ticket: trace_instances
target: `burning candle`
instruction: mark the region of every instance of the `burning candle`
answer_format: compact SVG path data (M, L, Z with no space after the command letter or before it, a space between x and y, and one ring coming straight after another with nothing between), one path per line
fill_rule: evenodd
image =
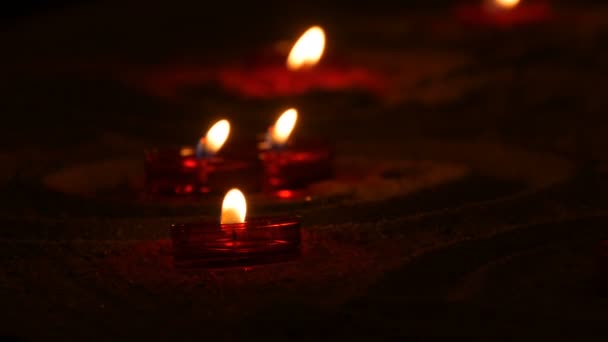
M171 98L177 97L181 89L199 86L206 83L217 83L224 89L249 98L269 98L300 95L313 90L338 91L349 89L359 89L373 94L382 95L387 86L385 77L364 67L351 65L347 61L325 60L324 56L327 41L325 31L319 26L313 26L304 32L295 42L289 51L280 51L276 49L229 64L215 66L191 64L187 65L177 64L156 72L147 72L142 81L138 78L131 80L136 82L154 95Z
M261 175L259 162L253 152L248 152L246 148L229 149L226 152L224 146L229 136L231 126L227 120L220 120L214 124L200 140L195 148L189 146L178 148L156 149L145 151L146 192L154 194L189 194L217 192L223 192L235 184L252 191L259 188Z
M210 221L198 223L173 224L170 231L173 244L173 252L176 266L180 268L243 266L277 262L291 260L300 254L300 223L298 219L293 217L277 217L250 219L246 219L247 204L243 193L237 189L232 189L225 195L222 205L221 219L219 223Z
M297 122L298 114L297 109L291 108L281 114L274 125L269 128L264 142L260 145L261 149L260 157L264 165L265 181L266 190L276 191L300 188L314 182L333 177L333 155L331 149L323 143L297 140L290 138Z
M200 139L196 150L198 158L203 158L207 156L213 156L219 151L226 141L229 135L230 131L230 125L228 121L224 119L219 121L212 126L208 131L206 135Z
M260 98L300 95L312 90L336 91L348 89L358 89L377 94L381 94L385 88L384 78L364 68L349 65L345 61L323 60L326 44L326 36L324 30L319 26L313 26L304 32L293 45L287 56L276 51L270 56L266 56L259 59L251 65L237 67L222 71L220 78L220 82L224 88L234 90L247 97Z
M480 4L462 5L457 8L457 16L463 23L472 25L481 26L508 27L538 23L547 20L550 16L550 7L544 0L523 2L520 0L487 0Z

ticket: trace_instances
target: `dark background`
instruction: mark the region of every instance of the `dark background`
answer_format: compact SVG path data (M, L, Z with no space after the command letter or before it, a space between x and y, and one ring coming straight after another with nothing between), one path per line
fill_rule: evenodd
M2 5L1 102L0 169L0 334L28 339L86 339L181 338L283 340L400 338L432 340L455 338L502 340L585 340L606 335L607 300L602 278L606 273L597 245L607 235L608 193L606 154L608 143L606 81L608 50L608 10L601 1L552 1L556 20L532 27L474 28L461 25L452 14L456 1L293 2L132 1L89 1L17 2ZM402 187L389 198L326 198L309 204L253 203L252 212L274 214L301 213L306 252L297 263L250 270L216 270L181 274L171 266L167 227L176 221L215 217L219 200L187 203L143 202L119 185L109 194L78 196L47 187L44 176L90 163L122 159L139 160L144 147L190 143L217 115L229 114L238 135L263 131L286 102L296 104L303 114L299 132L329 140L338 146L337 162L357 158L365 170L382 170L380 178L416 185L415 172L395 161L426 162L441 168L453 162L469 171L465 177L413 192ZM336 93L314 92L303 96L265 100L248 99L216 88L191 89L173 103L153 96L124 81L126 76L179 66L184 62L221 64L243 59L262 46L293 37L311 24L321 23L328 32L328 50L367 68L388 71L395 83L389 100L347 89ZM83 172L73 180L95 185L96 174ZM374 183L360 185L371 193Z

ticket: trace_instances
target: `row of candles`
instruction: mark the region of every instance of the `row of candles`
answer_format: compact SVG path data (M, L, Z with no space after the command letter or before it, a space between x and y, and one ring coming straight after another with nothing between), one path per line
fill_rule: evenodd
M222 153L218 153L228 138L230 131L229 121L222 120L215 124L194 148L188 147L177 150L151 150L146 152L147 189L152 193L175 193L182 194L205 193L223 191L230 187L232 182L239 180L237 184L249 190L270 189L279 189L283 187L305 186L309 183L331 175L330 167L331 151L323 144L302 143L294 144L288 141L297 119L297 111L293 108L286 111L269 130L262 142L249 142L249 146L233 146ZM306 78L316 67L324 53L326 38L322 28L315 26L309 29L295 42L282 69L295 73L293 77L301 79ZM523 4L518 0L487 0L480 6L464 6L458 7L464 16L482 10L486 18L500 18L507 15L520 15L524 13L540 13L538 5L545 3L535 2ZM328 73L321 73L324 78L329 78Z
M303 188L312 182L329 178L333 175L332 160L332 149L325 143L290 139L298 118L298 111L292 108L285 111L259 140L232 144L228 149L222 150L230 135L230 122L224 119L214 124L195 146L175 149L156 149L145 151L146 188L149 193L158 194L194 194L219 193L236 186L252 191L262 190L272 193L285 193L280 190Z
M332 149L325 143L292 139L292 135L298 119L298 112L294 107L284 111L272 126L255 141L247 141L226 146L230 135L230 122L224 118L213 124L196 145L172 149L154 149L145 152L146 187L148 192L176 194L203 194L223 192L230 188L223 199L220 223L212 221L186 224L174 224L171 228L175 265L182 268L206 267L242 266L290 260L300 254L300 223L298 218L290 216L246 219L247 206L244 194L236 186L252 191L262 191L279 194L279 198L291 193L291 189L303 187L311 183L332 177L333 173L332 161L333 157ZM286 61L286 69L293 71L308 70L317 64L323 54L325 43L325 33L320 27L315 26L306 31L294 45Z
M256 144L245 144L220 157L220 152L230 136L230 122L224 119L215 123L199 141L196 146L177 149L147 151L145 159L146 185L150 191L157 192L164 189L174 194L191 193L196 189L200 193L217 193L235 185L248 186L250 191L260 190L260 183L264 184L261 188L275 190L280 188L302 186L311 182L330 177L332 171L330 150L324 145L291 144L290 137L297 121L298 113L292 108L285 111L268 130L263 139ZM300 247L300 221L294 217L278 217L246 219L247 206L245 197L239 188L233 188L226 193L222 205L220 223L211 221L191 224L175 224L171 227L175 264L181 268L239 266L288 260L298 255Z
M296 141L291 137L299 115L295 108L290 108L280 115L276 121L257 141L227 144L230 134L230 122L224 119L214 123L196 145L174 149L154 149L145 152L146 188L150 193L191 194L226 193L223 201L220 223L216 221L172 225L171 230L176 265L183 267L208 267L246 265L287 260L299 255L300 245L300 222L295 216L246 219L247 206L245 197L239 188L252 192L259 191L282 193L298 187L304 187L313 182L329 178L333 176L332 151L327 144L300 140ZM372 89L377 90L375 79L360 73L346 73L337 77L326 69L320 73L311 72L321 59L325 46L325 33L320 27L315 26L306 31L293 46L283 67L273 75L290 75L288 79L281 79L278 83L299 89L300 85L321 81L326 83L351 85L361 81ZM531 23L545 19L549 8L543 3L520 4L520 0L487 0L480 5L458 6L458 16L466 22L476 24L506 25ZM284 93L285 89L280 89L279 93ZM289 94L294 89L287 89Z

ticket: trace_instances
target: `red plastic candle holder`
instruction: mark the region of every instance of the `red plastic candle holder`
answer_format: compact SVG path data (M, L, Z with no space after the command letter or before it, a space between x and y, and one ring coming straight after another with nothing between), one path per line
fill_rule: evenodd
M145 151L145 184L146 192L151 194L174 195L182 195L212 193L221 193L233 187L238 187L251 192L261 190L262 166L255 156L221 154L199 158L194 154L183 155L183 148L167 148L165 149L156 149Z
M266 149L260 152L260 157L263 163L264 169L264 186L266 190L296 189L304 187L312 183L332 178L334 176L333 159L333 150L325 144L308 142L308 143L289 144L283 147Z
M288 261L297 258L300 254L301 241L300 232L300 220L296 217L283 217L279 218L254 218L243 223L231 224L221 224L214 222L179 224L172 225L171 232L174 259L176 267L184 269L202 267L210 268L217 267L250 266L255 265Z
M381 75L363 67L349 65L347 62L320 61L318 65L304 70L292 71L285 66L285 56L277 56L281 58L268 57L257 59L248 64L236 65L222 69L218 74L217 79L218 83L224 88L250 98L269 98L301 95L311 91L342 91L352 89L366 92L377 95L382 95L387 87L386 80Z
M522 0L519 4L512 8L500 8L487 2L483 3L464 4L456 8L456 15L459 20L465 24L482 27L493 27L502 28L525 25L537 24L548 20L551 16L551 8L545 1L528 1Z

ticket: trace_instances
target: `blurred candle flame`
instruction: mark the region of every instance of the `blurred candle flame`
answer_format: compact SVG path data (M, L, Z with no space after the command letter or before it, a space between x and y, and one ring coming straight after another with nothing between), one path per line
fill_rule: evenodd
M244 223L246 214L247 208L246 200L243 194L239 189L234 188L227 192L223 200L222 206L221 217L221 224L229 224Z
M291 70L298 70L316 65L322 57L325 46L325 34L322 28L318 26L313 26L304 33L293 46L289 54L287 61L287 67Z
M295 126L297 120L298 114L297 109L291 108L281 114L281 115L277 120L275 124L271 129L271 143L274 145L284 145L287 141L291 134Z
M202 154L209 154L213 155L219 151L226 141L229 135L230 131L230 124L227 120L223 119L215 123L208 131L205 137L201 138L197 147L197 149L199 156Z
M494 4L499 8L506 9L511 9L517 6L520 2L520 0L494 0Z

